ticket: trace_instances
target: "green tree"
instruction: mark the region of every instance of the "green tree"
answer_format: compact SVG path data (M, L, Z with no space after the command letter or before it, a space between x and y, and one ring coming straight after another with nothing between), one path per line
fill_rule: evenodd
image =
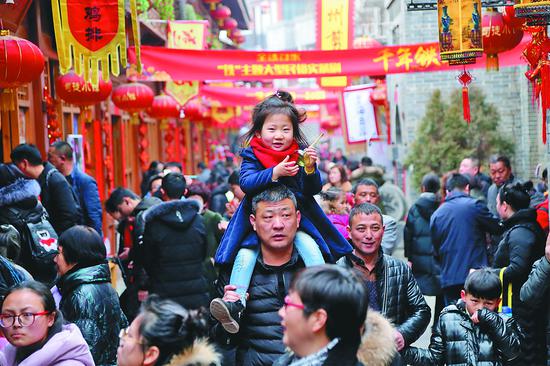
M498 128L500 119L498 112L494 105L486 102L485 97L479 89L470 88L470 104L472 121L469 126L463 119L462 102L462 94L461 89L453 92L448 103L443 100L439 89L434 92L427 106L425 115L420 124L409 154L405 162L407 166L413 165L413 184L419 188L422 177L430 171L440 175L457 168L464 157L477 157L482 164L487 161L490 155L496 153L511 155L514 147L512 142L502 136Z

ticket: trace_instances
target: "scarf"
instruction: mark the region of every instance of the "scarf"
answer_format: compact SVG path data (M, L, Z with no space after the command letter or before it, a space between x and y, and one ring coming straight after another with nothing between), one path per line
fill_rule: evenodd
M320 350L315 353L302 358L298 358L295 356L293 361L288 366L320 366L324 363L328 356L329 351L336 346L339 341L339 338L334 338L329 344Z
M296 141L293 141L291 145L286 149L282 151L276 151L269 147L267 147L261 139L255 136L250 140L250 145L252 149L254 154L260 162L266 169L271 168L279 164L288 155L290 156L289 161L290 163L292 161L297 162L299 157L298 151L299 147Z

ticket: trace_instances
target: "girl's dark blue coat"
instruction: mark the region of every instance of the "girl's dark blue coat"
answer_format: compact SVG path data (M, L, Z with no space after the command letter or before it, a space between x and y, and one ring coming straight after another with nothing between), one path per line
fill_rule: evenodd
M313 196L321 191L322 185L319 171L316 169L315 174L307 175L302 167L295 177L281 177L277 183L272 181L273 168L264 168L253 152L251 147L241 150L242 161L240 175L240 186L246 195L231 220L216 252L215 261L219 264L231 263L234 259L238 250L242 247L255 247L259 244L257 236L253 230L249 220L252 198L257 194L271 187L282 184L288 187L296 196L298 208L301 213L300 229L311 236L316 241L324 255L331 261L335 261L340 257L351 252L353 248L331 223L315 200Z

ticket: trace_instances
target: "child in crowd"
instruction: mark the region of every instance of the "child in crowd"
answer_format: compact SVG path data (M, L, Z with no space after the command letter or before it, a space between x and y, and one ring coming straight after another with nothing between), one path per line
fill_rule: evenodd
M437 322L434 326L430 344L428 349L422 349L411 347L404 352L404 360L411 365L503 365L514 364L520 354L520 330L512 316L496 313L499 304L502 287L498 274L487 268L471 272L466 279L464 288L461 292L461 298L456 304L450 305L443 309Z
M349 240L349 234L347 230L347 227L349 223L349 212L350 208L347 199L346 192L339 188L335 187L331 187L326 191L322 191L320 195L323 201L324 212L332 223L345 238Z
M297 207L301 214L300 227L295 239L295 247L306 266L324 263L324 258L333 261L352 251L352 247L331 223L313 198L322 188L320 174L316 166L317 152L313 147L309 146L298 125L306 119L305 112L299 111L293 103L292 96L287 92L277 90L277 93L267 98L254 107L251 130L244 136L244 148L241 152L242 161L240 173L240 186L246 195L233 216L222 239L215 258L217 264L228 264L234 261L230 284L236 287L241 300L234 303L226 302L219 298L213 300L210 305L211 313L229 333L237 333L239 329L238 316L245 308L246 294L259 252L258 239L250 223L252 197L268 188L282 184L286 186L296 195ZM299 149L304 149L302 157Z

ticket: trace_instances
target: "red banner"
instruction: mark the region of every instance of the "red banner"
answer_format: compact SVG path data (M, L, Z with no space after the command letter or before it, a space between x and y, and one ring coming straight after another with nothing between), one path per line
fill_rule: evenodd
M266 88L248 88L205 86L201 86L199 94L215 101L219 101L222 106L238 106L255 105L267 97L273 94L277 90ZM287 88L286 91L290 92L293 97L296 104L319 104L338 103L338 97L337 93L315 88L303 88L297 89Z
M142 46L141 50L145 79L161 81L174 80L178 81L199 80L246 80L332 76L379 76L398 73L444 71L462 68L462 66L450 66L438 58L439 48L436 42L421 44L377 47L373 48L329 51L280 51L272 52L225 50L183 50L149 46ZM527 63L521 58L521 53L530 38L525 36L521 43L512 50L499 54L500 67L520 65ZM485 67L486 54L476 64L468 65L469 69ZM130 61L135 59L135 50L132 46L129 50Z

